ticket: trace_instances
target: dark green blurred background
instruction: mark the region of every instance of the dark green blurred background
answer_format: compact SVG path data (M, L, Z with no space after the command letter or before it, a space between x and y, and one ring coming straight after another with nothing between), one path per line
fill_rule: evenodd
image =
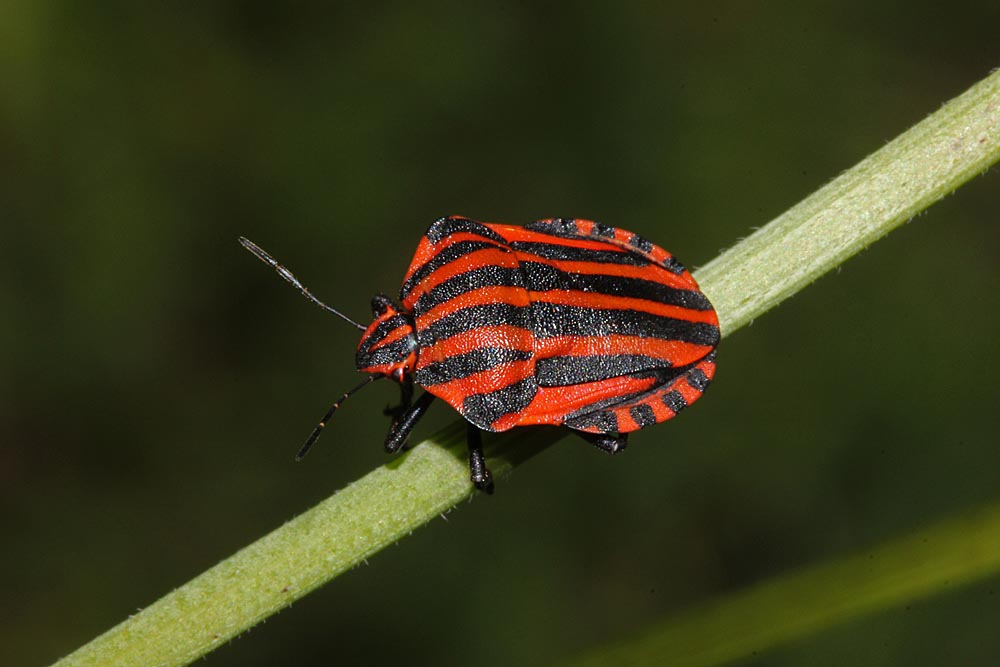
M451 212L515 224L550 215L590 217L642 233L697 268L1000 65L997 2L915 5L909 2L804 4L698 3L366 3L362 9L328 3L54 3L8 0L0 5L0 478L5 583L0 613L0 663L39 666L61 656L384 461L382 407L396 396L388 385L370 389L338 415L317 451L301 466L291 456L331 400L354 382L356 331L307 303L236 244L241 233L271 250L323 298L362 319L375 291L395 293L421 233L434 218ZM501 481L496 497L461 507L208 657L210 665L409 663L541 664L626 635L655 619L776 574L847 554L1000 498L997 400L1000 174L995 169L722 344L719 374L708 399L675 422L636 434L627 454L613 459L569 438ZM747 665L986 665L1000 661L998 578L855 622L754 658ZM417 437L456 417L439 404Z

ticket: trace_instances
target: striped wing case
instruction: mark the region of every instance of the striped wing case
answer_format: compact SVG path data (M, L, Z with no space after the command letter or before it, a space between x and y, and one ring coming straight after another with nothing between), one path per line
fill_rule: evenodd
M418 345L415 381L449 403L474 425L493 432L530 424L565 425L585 432L614 434L630 432L670 418L701 396L715 373L714 351L720 337L716 313L690 274L670 254L634 233L585 220L544 219L523 227L482 223L454 216L435 222L421 241L401 289L402 306L413 314Z

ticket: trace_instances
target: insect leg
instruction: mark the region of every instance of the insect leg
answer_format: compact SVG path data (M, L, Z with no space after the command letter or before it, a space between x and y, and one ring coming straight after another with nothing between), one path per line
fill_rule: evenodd
M383 411L384 415L392 417L392 429L396 426L403 414L411 407L414 389L414 383L412 375L406 375L400 385L401 396L399 404L394 406L387 406Z
M359 384L342 395L338 400L334 402L314 429L309 437L300 449L295 457L296 461L301 461L310 450L320 436L327 423L338 409L348 398L361 389L382 376L377 374L373 374Z
M613 455L621 452L626 448L628 435L623 433L618 435L603 433L593 433L581 431L575 431L575 433L588 442L606 452Z
M493 478L486 465L482 447L482 433L480 429L470 422L468 423L467 440L469 458L470 478L476 488L488 494L492 494L494 490Z
M392 453L398 451L405 443L418 420L423 416L435 396L429 392L424 392L417 400L396 419L390 429L385 441L385 451Z

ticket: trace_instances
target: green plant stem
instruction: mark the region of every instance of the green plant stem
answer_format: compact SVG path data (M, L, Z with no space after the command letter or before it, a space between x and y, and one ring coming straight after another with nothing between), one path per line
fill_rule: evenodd
M229 558L63 659L58 665L173 666L187 664L397 540L472 495L462 443L464 424L454 424L389 464L370 473L307 512ZM987 168L1000 157L1000 73L994 73L773 222L719 256L696 275L718 312L726 336ZM493 474L503 475L527 456L561 437L556 429L545 429L495 437L486 447Z
M703 267L696 276L703 290L718 310L724 335L735 331L913 217L995 163L1000 155L1000 71L995 71L980 82L834 180Z
M593 665L699 667L722 664L810 634L845 620L899 605L934 592L996 573L1000 567L1000 505L991 505L968 515L949 519L842 559L771 579L717 601L697 607L649 628L640 637L588 654L584 659L570 664L582 667Z

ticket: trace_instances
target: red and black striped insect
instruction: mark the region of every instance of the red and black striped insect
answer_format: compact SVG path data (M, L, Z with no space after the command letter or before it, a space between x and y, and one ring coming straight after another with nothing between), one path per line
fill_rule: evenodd
M301 460L343 401L368 383L386 376L401 385L401 404L385 411L393 420L384 446L389 453L400 449L435 397L442 398L467 419L470 477L477 488L492 492L492 479L482 454L481 431L503 431L519 425L563 425L577 431L583 438L613 455L625 447L628 433L669 419L702 396L715 373L715 352L720 336L717 314L688 271L672 255L637 234L583 219L544 219L523 227L479 222L455 215L435 221L422 239L404 279L398 306L384 294L372 298L374 321L366 328L320 301L286 269L245 237L239 241L312 301L364 331L356 353L356 366L367 378L334 403L297 454ZM414 381L426 391L413 401Z

